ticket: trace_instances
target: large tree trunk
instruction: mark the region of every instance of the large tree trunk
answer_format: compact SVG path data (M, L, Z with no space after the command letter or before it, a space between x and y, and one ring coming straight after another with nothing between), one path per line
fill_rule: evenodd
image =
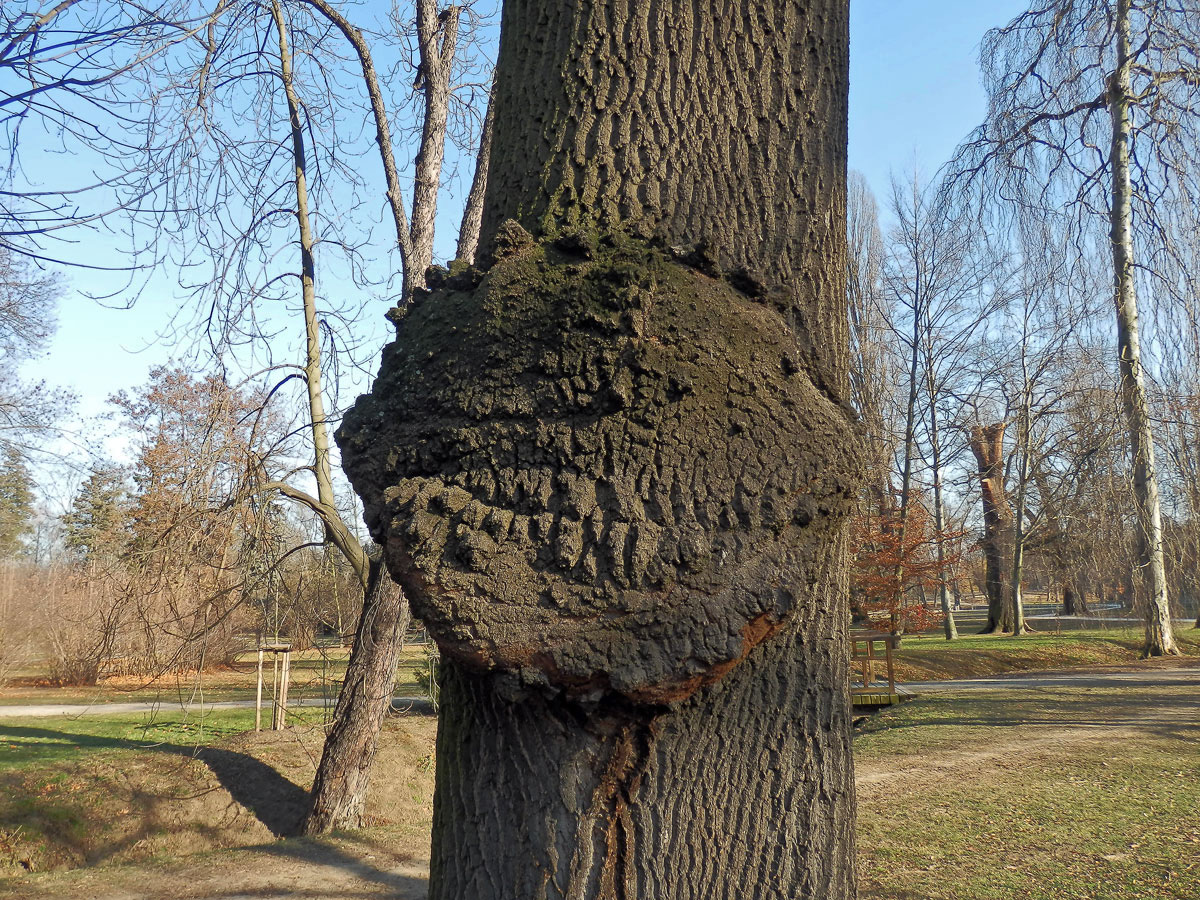
M855 894L843 524L857 491L860 450L846 409L845 228L846 3L835 0L670 4L509 0L504 4L491 162L479 254L486 273L465 271L402 317L371 396L361 398L338 435L345 464L390 567L443 651L443 678L431 874L432 900L655 897L851 898Z
M372 559L366 595L346 674L312 790L311 807L303 825L304 834L323 834L335 829L362 827L366 793L382 724L392 702L397 661L409 620L408 605L401 591L388 575L380 559Z
M986 591L988 599L988 621L982 633L999 633L1013 631L1012 606L1006 600L1004 589L1004 571L1013 520L1004 485L1003 444L1005 424L1003 422L972 429L970 444L978 464L984 519L983 549L985 560Z
M1130 0L1116 0L1117 69L1110 78L1109 99L1112 127L1111 153L1112 189L1110 236L1114 271L1121 395L1129 433L1133 466L1133 485L1139 530L1138 566L1142 571L1145 598L1142 612L1145 625L1144 656L1159 656L1180 653L1173 635L1164 562L1161 511L1156 474L1153 433L1141 362L1138 314L1134 280L1134 257L1131 225L1132 195L1129 150L1132 127L1129 112L1130 76Z
M849 746L841 736L849 726L841 691L828 689L829 670L842 656L816 607L808 623L797 623L719 683L669 710L618 703L588 711L532 695L520 704L508 701L488 679L448 666L442 685L430 898L635 898L844 898L853 896L853 800ZM823 599L839 609L843 603L832 593Z

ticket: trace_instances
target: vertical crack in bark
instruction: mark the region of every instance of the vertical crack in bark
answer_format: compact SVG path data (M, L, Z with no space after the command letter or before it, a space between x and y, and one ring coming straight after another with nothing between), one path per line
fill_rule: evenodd
M606 748L587 812L581 817L577 857L573 865L571 882L565 896L569 898L594 898L598 900L631 900L636 894L636 874L632 848L637 845L631 808L650 765L653 742L654 714L632 711L591 723L586 728L600 739ZM592 850L599 843L601 847L600 859L595 859Z

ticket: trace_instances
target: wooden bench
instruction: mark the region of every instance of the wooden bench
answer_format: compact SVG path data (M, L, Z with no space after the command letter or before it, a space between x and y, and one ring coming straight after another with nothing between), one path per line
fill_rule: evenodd
M852 628L850 632L851 648L850 675L850 686L853 705L857 707L885 706L900 703L901 695L896 686L893 653L897 639L891 633L862 628Z

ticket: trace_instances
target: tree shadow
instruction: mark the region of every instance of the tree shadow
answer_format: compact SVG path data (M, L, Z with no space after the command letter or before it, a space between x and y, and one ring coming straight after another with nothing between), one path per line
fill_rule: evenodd
M203 747L195 754L210 770L232 798L248 810L277 837L297 835L309 804L309 793L272 767L250 755L219 748Z
M324 841L307 838L298 838L263 847L264 851L271 854L341 869L362 880L373 882L396 892L399 897L426 897L428 882L424 879L382 869L367 862L361 857L342 848ZM341 840L361 845L364 850L372 850L381 855L393 855L391 851L370 840L351 834L343 834Z
M82 748L99 749L123 749L158 753L202 761L236 802L243 806L277 837L296 835L309 801L309 793L275 769L250 755L220 748L192 746L168 743L147 743L128 739L91 735L78 735L46 728L0 724L0 741L7 737L61 742Z

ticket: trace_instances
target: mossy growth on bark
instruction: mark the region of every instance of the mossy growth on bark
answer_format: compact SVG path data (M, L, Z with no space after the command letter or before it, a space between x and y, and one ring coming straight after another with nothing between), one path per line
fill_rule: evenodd
M859 443L849 414L815 387L781 312L745 278L721 279L639 239L576 233L537 243L514 224L500 233L489 270L455 270L397 319L397 340L386 348L377 382L348 415L338 434L345 468L364 503L367 522L393 573L444 652L472 670L494 672L514 699L529 690L551 690L585 703L613 693L635 704L678 701L721 677L811 600L822 549L854 495Z

